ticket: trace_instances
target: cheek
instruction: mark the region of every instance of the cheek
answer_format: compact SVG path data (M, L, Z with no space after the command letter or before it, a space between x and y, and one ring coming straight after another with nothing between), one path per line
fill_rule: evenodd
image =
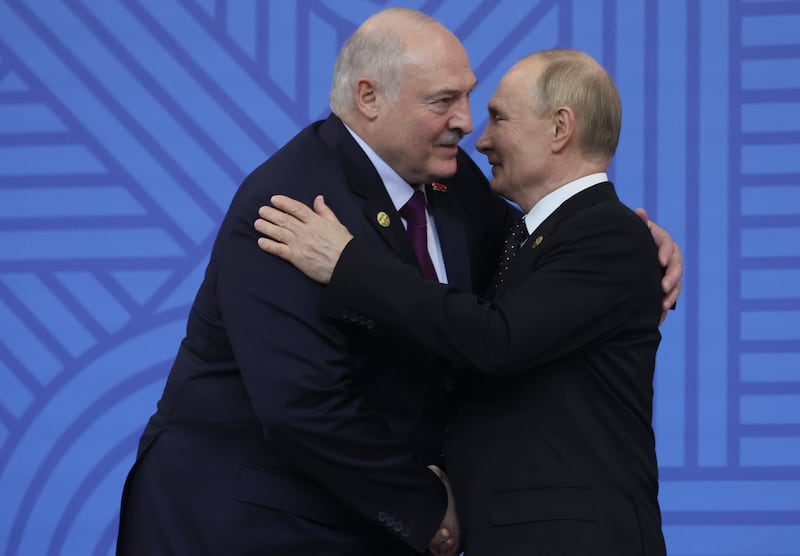
M437 116L424 123L420 123L418 128L420 136L424 136L427 142L432 145L450 132L448 125L449 117Z
M431 138L434 136L434 132L422 122L409 120L399 122L398 126L400 133L404 134L408 140L416 149L420 149L427 145L430 145L436 140Z

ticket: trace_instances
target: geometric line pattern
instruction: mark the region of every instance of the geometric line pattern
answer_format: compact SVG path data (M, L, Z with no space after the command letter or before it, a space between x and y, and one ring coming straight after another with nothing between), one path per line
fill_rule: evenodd
M363 19L393 2L370 0L234 1L203 0L37 3L7 0L0 7L0 554L113 554L122 482L133 460L138 437L160 394L222 215L241 179L308 123L325 116L335 52ZM473 147L487 121L486 103L502 73L526 53L554 46L575 46L597 57L615 78L625 106L625 124L612 174L624 203L643 207L672 233L682 248L687 268L681 300L664 325L656 376L655 426L661 467L661 501L670 555L796 555L800 530L800 134L800 1L751 0L622 2L618 0L410 0L401 5L426 11L454 31L467 49L479 83L471 97L475 131L461 143L486 173L489 165Z
M736 187L731 205L730 233L739 240L732 245L731 258L735 263L736 288L730 291L732 349L731 414L732 426L730 457L739 467L768 476L800 478L800 355L800 289L796 280L800 273L800 160L797 155L800 150L800 52L800 3L751 4L743 3L737 6L738 25L731 74L737 78L732 91L732 111L736 116L731 125L732 181Z

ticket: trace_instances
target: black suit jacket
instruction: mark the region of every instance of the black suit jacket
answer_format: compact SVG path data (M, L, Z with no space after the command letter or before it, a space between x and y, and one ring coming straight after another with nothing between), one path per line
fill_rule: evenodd
M283 193L310 204L319 192L360 241L391 259L415 266L414 252L376 170L336 116L307 127L245 180L234 198L217 237L204 278L190 313L187 329L158 406L141 439L137 460L128 478L123 496L118 550L119 554L403 554L424 550L445 512L446 494L439 480L425 466L440 462L443 425L448 407L449 370L435 355L410 350L392 338L374 339L368 319L351 318L344 327L319 313L322 289L284 261L259 251L253 226L259 206L268 203L271 194ZM457 176L445 181L446 188L428 192L450 281L464 289L486 286L487 272L510 213L505 203L490 193L485 179L467 155L460 151Z
M470 379L464 403L446 441L446 458L462 526L467 556L522 555L663 555L654 436L651 425L655 355L660 340L661 274L652 237L642 220L619 202L611 183L591 187L567 200L533 232L514 260L493 303L448 287L424 282L354 241L345 249L324 299L325 310L332 315L344 313L373 320L375 333L404 334L421 347L479 373Z

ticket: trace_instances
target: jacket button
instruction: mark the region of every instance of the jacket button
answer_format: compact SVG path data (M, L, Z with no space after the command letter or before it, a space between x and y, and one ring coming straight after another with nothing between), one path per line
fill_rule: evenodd
M410 535L410 531L408 527L404 527L400 532L401 536L403 537L407 537Z
M386 521L388 516L386 512L382 511L378 514L378 518L380 522L384 522Z
M385 522L388 527L393 527L395 523L395 518L390 516L386 519L386 521Z

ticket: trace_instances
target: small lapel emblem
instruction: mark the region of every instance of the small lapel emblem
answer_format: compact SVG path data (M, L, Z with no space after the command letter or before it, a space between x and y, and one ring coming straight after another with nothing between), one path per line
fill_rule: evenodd
M385 212L382 211L377 214L376 219L380 226L386 228L390 226L391 222L389 215Z
M438 182L433 182L431 185L433 191L442 192L447 192L447 188L448 189L446 185Z
M539 246L542 242L543 240L543 236L539 235L541 236L537 236L531 245L531 248L534 249Z

